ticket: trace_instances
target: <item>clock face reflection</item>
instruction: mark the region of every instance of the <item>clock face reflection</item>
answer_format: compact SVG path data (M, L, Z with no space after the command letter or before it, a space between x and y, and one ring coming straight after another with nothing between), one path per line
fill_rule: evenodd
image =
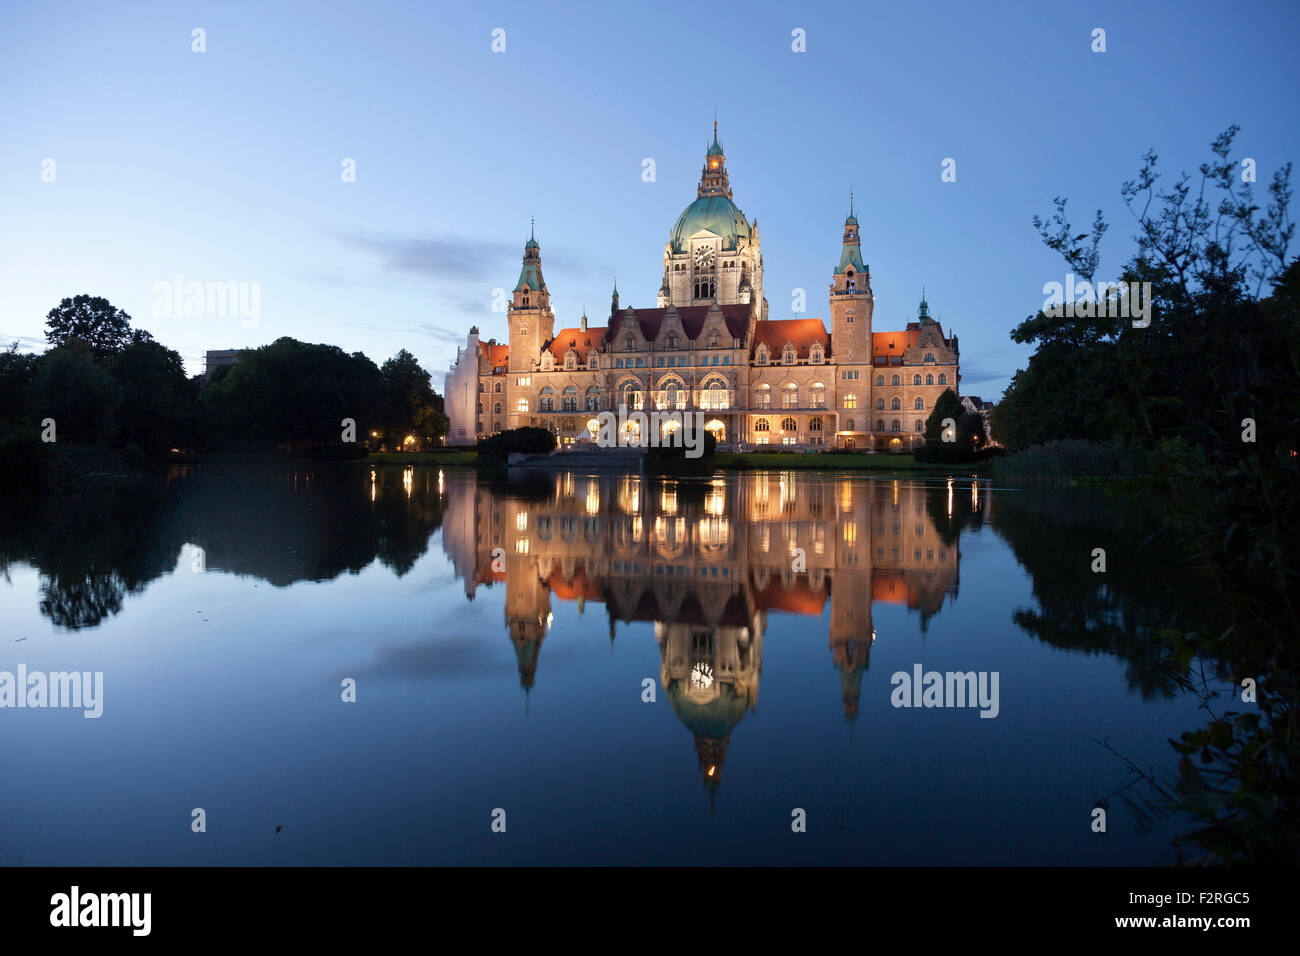
M713 675L711 667L707 663L700 662L695 664L691 672L691 682L694 687L702 689L707 689L711 687L713 683Z

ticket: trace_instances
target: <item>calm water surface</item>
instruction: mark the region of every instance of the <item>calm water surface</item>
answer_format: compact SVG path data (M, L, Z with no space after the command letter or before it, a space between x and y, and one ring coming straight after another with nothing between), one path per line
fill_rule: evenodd
M103 717L86 720L78 710L0 709L0 864L847 863L876 864L1143 864L1168 861L1178 820L1147 821L1125 764L1099 740L1146 769L1173 768L1168 739L1201 723L1195 700L1181 693L1145 640L1177 595L1140 549L1144 519L1095 491L1003 489L970 478L890 480L773 471L686 481L572 473L511 482L464 471L348 464L255 466L219 462L176 471L164 482L10 504L0 523L0 671L103 671ZM998 673L998 716L982 719L977 708L894 708L891 674L924 670ZM1090 832L1096 801L1109 803L1109 833ZM1095 547L1107 549L1107 574L1090 572ZM207 833L191 832L192 809L206 810ZM791 832L794 809L806 811L807 833ZM491 832L494 809L505 810L506 833ZM346 678L356 680L356 703L341 700Z

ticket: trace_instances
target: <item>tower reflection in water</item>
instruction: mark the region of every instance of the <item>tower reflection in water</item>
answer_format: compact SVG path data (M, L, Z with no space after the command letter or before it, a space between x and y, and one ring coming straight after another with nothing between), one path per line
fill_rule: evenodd
M516 653L521 685L533 686L554 600L604 603L612 642L617 622L652 621L661 661L660 684L675 714L692 733L701 775L711 792L719 785L732 732L757 702L769 612L822 616L829 602L829 651L841 683L844 713L851 719L858 713L860 688L875 637L871 605L876 602L904 605L920 613L923 626L958 589L958 533L965 519L986 520L989 500L972 487L969 506L953 514L951 482L871 481L774 472L695 480L565 474L538 476L529 486L490 486L471 476L447 484L443 543L470 599L479 586L505 585L505 623Z

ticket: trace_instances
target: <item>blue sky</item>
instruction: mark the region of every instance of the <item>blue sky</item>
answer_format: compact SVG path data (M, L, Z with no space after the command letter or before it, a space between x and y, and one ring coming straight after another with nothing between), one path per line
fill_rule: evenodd
M1115 277L1131 247L1132 221L1118 194L1152 146L1169 174L1204 162L1210 140L1231 123L1242 126L1234 156L1255 158L1261 186L1300 150L1294 114L1300 6L1293 3L1020 3L994 4L561 3L4 3L0 13L0 337L43 349L44 315L65 295L103 294L201 372L204 349L262 345L284 334L363 351L379 362L405 346L440 380L470 324L504 340L505 315L492 311L493 289L513 287L533 215L558 326L574 324L581 309L602 322L616 274L623 305L653 307L669 228L694 194L716 107L736 201L761 228L771 318L790 318L793 289L807 290L807 314L827 316L826 294L852 186L876 297L875 328L895 329L914 316L923 283L934 315L960 335L964 391L995 399L1029 352L1009 341L1008 330L1043 304L1042 283L1065 280L1062 260L1043 247L1029 221L1067 195L1079 230L1100 206L1114 225L1103 244L1102 277ZM261 283L260 318L249 328L236 317L155 317L155 283L185 281ZM956 159L957 182L940 182L943 158ZM1106 53L1090 52L1093 28L1106 29ZM191 51L193 28L206 30L206 53ZM806 30L806 53L791 51L793 29ZM356 160L356 183L341 181L343 159ZM506 52L491 52L493 29L505 29ZM656 182L642 182L642 159L655 159ZM43 160L55 160L55 182L42 182Z

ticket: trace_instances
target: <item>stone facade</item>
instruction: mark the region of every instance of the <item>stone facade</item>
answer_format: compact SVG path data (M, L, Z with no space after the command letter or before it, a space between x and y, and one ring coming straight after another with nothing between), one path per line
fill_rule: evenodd
M870 269L862 260L858 220L852 211L844 223L840 258L829 289L830 330L821 318L771 320L763 290L763 264L759 231L733 202L725 158L715 130L695 199L678 218L663 251L663 279L655 308L622 307L615 286L605 326L590 326L585 313L574 326L557 330L535 235L525 245L522 269L508 308L509 346L480 342L474 330L448 375L450 444L467 444L502 428L535 425L553 430L563 446L593 440L595 413L604 410L704 412L707 428L723 443L741 446L852 447L902 451L923 442L924 423L944 388L959 389L958 341L932 318L923 296L917 317L900 331L874 332Z

